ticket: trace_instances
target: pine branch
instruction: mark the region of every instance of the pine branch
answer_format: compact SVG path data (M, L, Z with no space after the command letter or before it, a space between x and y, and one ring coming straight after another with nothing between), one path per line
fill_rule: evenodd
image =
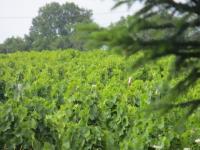
M193 49L200 48L200 42L198 41L179 41L172 39L167 39L151 40L147 41L139 39L137 39L136 43L137 43L143 47L151 47L153 48L158 47L162 47L160 48L166 47L166 49L167 49L171 48L170 49L174 48L179 49Z
M179 107L183 108L191 106L199 106L200 104L200 99L195 99L197 100L189 100L185 102L173 105L175 106L173 107Z

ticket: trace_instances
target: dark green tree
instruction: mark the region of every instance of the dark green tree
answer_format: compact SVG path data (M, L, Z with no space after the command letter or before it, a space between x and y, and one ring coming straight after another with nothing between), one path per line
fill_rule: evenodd
M23 51L26 49L26 45L24 39L19 37L13 37L6 39L3 44L1 44L0 48L0 52L7 53L18 51L18 50Z
M33 19L29 37L27 37L27 40L32 41L32 48L40 50L45 49L67 48L71 48L73 44L69 42L74 42L69 40L70 36L72 35L74 31L74 27L77 23L81 23L84 22L84 23L93 21L91 20L92 12L89 10L84 9L80 8L76 5L74 3L70 3L66 2L65 4L61 5L59 3L53 2L39 9L39 11L38 16ZM65 41L66 43L63 42Z
M189 115L200 105L200 99L191 99L186 102L182 103L178 103L174 102L176 96L181 94L185 92L188 88L196 83L200 76L200 37L200 0L183 0L182 2L174 0L115 0L116 4L114 8L119 6L123 4L127 4L130 7L137 2L141 2L142 8L133 15L128 18L123 29L113 44L119 49L123 49L125 53L129 55L134 53L143 51L145 55L139 60L137 64L143 63L163 57L174 55L176 59L174 67L173 72L180 73L183 71L187 72L186 78L181 81L172 89L168 92L166 100L164 104L165 108L184 107L190 107ZM158 105L159 107L162 105Z
M3 53L5 50L4 44L0 44L0 53Z

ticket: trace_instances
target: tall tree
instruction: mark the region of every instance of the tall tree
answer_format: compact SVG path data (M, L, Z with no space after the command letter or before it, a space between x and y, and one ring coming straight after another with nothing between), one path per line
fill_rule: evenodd
M175 71L180 73L181 70L184 70L188 72L188 76L183 80L178 83L173 89L169 91L167 102L171 99L171 104L167 105L167 108L182 107L190 106L190 110L189 113L192 113L200 104L200 99L191 99L186 102L182 103L173 103L174 98L179 94L184 92L197 81L200 77L200 67L199 63L200 53L200 0L184 0L180 1L176 0L115 0L116 4L114 8L124 4L131 6L137 2L141 2L142 8L127 20L126 24L126 28L115 41L115 46L117 46L121 49L125 50L127 55L141 51L145 53L144 57L139 60L138 63L145 62L149 60L154 60L158 58L167 56L172 55L176 56Z
M62 46L60 47L53 47L61 45L56 42L62 41L61 38L66 39L72 34L74 30L74 26L78 23L86 22L90 22L92 21L91 17L93 13L89 10L84 9L80 8L76 5L74 3L70 3L66 2L65 4L61 5L59 3L53 2L39 9L39 11L38 16L33 19L31 28L30 29L30 35L29 39L33 39L32 47L36 49L41 49L39 50L46 49L63 48ZM69 48L72 44L68 43L69 44L65 44L64 48ZM57 44L50 45L47 43L57 43ZM69 42L69 40L66 40L66 42Z

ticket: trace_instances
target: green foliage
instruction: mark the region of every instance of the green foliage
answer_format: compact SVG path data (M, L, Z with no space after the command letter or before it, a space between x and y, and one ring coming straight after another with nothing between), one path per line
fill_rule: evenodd
M30 29L29 40L30 38L34 41L32 41L32 45L30 48L37 50L41 50L46 49L50 50L55 49L61 49L72 48L74 44L75 46L76 44L69 38L73 35L74 29L75 31L74 26L78 23L87 23L92 21L91 17L93 13L89 10L84 9L80 8L76 5L74 3L70 3L66 2L65 4L61 5L58 3L54 2L42 7L41 7L38 13L38 16L33 19L31 28Z
M73 3L67 2L63 4L56 3L54 2L47 4L39 9L38 15L32 20L32 24L30 28L30 32L23 38L8 38L0 47L0 52L15 52L19 50L25 50L27 51L31 49L42 51L40 50L50 50L61 49L74 48L78 49L83 50L86 40L79 40L80 38L75 37L78 36L77 32L75 33L77 23L78 24L92 24L92 11L83 8L79 8L78 6Z
M98 40L99 34L100 33L104 32L106 29L99 26L98 24L94 23L79 23L74 26L74 32L70 38L71 41L73 41L73 45L72 47L76 49L83 50L99 49L102 48L103 44L102 42Z
M91 11L80 8L76 5L73 3L69 3L67 2L62 5L58 4L60 3L52 2L54 3L47 4L43 7L41 7L38 13L38 16L33 19L31 28L30 31L38 35L41 35L42 37L47 36L51 38L51 37L60 36L65 36L71 34L71 33L73 30L73 25L77 23L86 22L90 22L91 20L91 15L92 15Z
M49 52L45 51L41 52L17 53L5 55L0 55L0 149L43 149L50 150L56 149L60 150L75 149L101 149L114 150L121 149L125 150L134 149L140 150L147 149L153 149L153 147L161 147L164 149L182 149L186 147L193 149L199 149L199 145L194 141L200 138L200 129L199 124L200 120L198 111L192 115L182 128L177 125L183 125L181 118L186 111L182 109L172 111L168 114L160 118L157 114L148 114L148 106L155 101L159 101L167 92L163 85L171 88L188 73L184 73L170 82L165 82L169 73L169 69L174 58L170 57L148 64L137 70L131 71L130 66L145 54L141 54L134 55L127 59L123 57L103 51L81 52L72 50L62 51L58 51ZM200 96L200 82L198 82L186 92L177 99L181 102L190 98L196 98ZM181 122L175 126L173 122Z
M200 78L200 42L199 38L200 32L200 10L200 0L188 0L184 1L168 0L154 0L156 1L148 0L115 0L116 4L114 8L126 3L130 7L139 1L141 4L141 8L136 13L131 16L127 18L124 24L123 30L122 30L117 33L121 36L116 36L113 43L118 50L123 51L128 55L142 51L145 55L138 61L137 65L144 64L158 59L163 57L167 57L172 55L175 56L176 60L173 65L169 79L175 78L177 74L181 74L184 72L189 72L183 79L178 81L175 87L169 91L163 99L161 104L156 106L163 108L161 105L168 109L176 107L188 107L188 110L190 110L187 115L190 115L200 105L200 101L199 97L193 99L189 97L187 101L181 104L176 104L175 98L176 100L179 94L180 95L187 91L189 87L193 86Z
M13 37L6 39L2 45L0 45L0 51L1 53L5 53L14 52L19 50L20 51L24 51L26 49L26 45L24 39L23 39L19 37Z
M126 52L126 51L122 45L125 43L121 43L121 45L118 44L121 42L125 42L126 40L127 39L122 40L128 33L129 32L127 28L127 23L129 19L129 17L127 18L122 17L119 22L110 25L109 27L105 28L95 28L95 25L91 24L92 25L84 24L80 26L77 26L78 36L79 37L82 39L86 39L87 40L85 46L88 49L92 49L96 48L97 49L109 50L113 51L112 50L116 51L121 54L122 53ZM87 32L91 32L92 33L88 36Z

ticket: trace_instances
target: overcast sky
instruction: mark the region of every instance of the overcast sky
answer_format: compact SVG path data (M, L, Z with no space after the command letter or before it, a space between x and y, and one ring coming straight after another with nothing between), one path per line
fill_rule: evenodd
M68 2L73 2L84 8L92 9L94 14L93 19L98 23L103 26L108 26L111 22L115 22L119 20L121 16L125 16L133 12L129 10L125 6L112 11L111 10L111 9L114 4L112 0L0 0L0 43L1 43L7 38L13 36L19 36L23 37L24 34L28 34L31 23L33 17L37 16L38 9L42 6L44 6L46 3L55 2L63 3Z

